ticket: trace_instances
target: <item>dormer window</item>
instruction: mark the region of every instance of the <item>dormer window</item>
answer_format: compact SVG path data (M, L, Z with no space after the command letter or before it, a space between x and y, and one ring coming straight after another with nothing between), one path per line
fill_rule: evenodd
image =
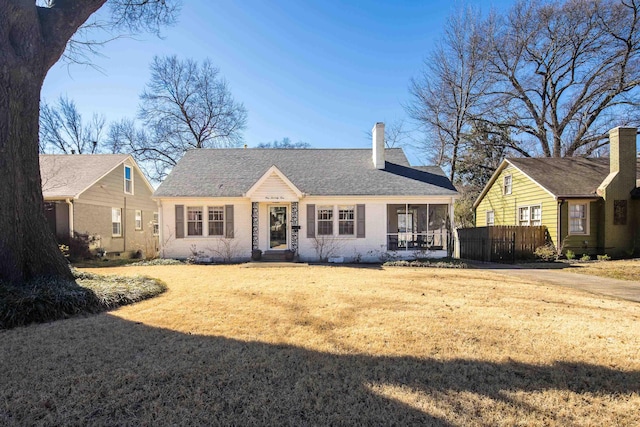
M124 165L124 192L127 194L133 194L133 177L132 170L131 166Z

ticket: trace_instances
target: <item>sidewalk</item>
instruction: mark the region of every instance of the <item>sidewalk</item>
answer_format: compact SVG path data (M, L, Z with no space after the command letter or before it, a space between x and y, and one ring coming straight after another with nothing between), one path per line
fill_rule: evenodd
M636 302L640 302L640 281L630 281L606 278L552 269L528 268L518 265L513 265L493 263L485 263L473 261L465 261L471 267L509 276L516 277L535 282L540 282L553 285L562 286L578 289L593 293L605 295Z

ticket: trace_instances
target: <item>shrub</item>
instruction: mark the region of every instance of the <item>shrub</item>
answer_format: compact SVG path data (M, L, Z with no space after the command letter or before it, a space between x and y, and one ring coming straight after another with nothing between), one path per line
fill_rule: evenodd
M591 256L588 254L583 254L581 258L580 257L580 261L585 261L583 262L589 261L591 260Z
M597 260L600 261L610 261L611 259L611 257L606 254L602 255L597 255Z
M96 313L111 309L155 296L165 291L166 287L162 282L144 277L102 276L81 272L74 271L75 281L71 281L55 278L41 278L19 285L0 283L0 329L4 329L36 323L48 322L80 315Z
M74 233L74 237L66 236L60 239L59 246L61 250L64 245L67 248L65 256L69 259L70 262L74 262L91 259L94 257L90 250L89 245L93 242L93 238L86 234Z
M146 260L140 261L128 264L125 266L148 266L169 265L181 265L185 263L175 259L168 259L156 258L158 259Z
M384 263L383 266L411 267L418 267L441 268L467 268L468 266L464 262L457 260L448 259L446 260L417 260L409 261L403 260L389 261Z
M546 261L554 261L557 257L557 253L555 247L551 244L545 244L547 245L537 247L534 252L534 254L539 260Z
M567 259L570 260L571 260L575 259L576 255L574 251L570 250L567 250L565 254Z
M68 246L63 244L60 244L58 245L59 249L65 258L68 258L69 256L69 248Z

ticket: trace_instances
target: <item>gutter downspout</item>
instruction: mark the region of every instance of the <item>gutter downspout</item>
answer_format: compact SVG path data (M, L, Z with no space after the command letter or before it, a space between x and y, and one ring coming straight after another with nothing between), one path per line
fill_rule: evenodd
M160 255L160 258L164 258L164 248L162 244L163 240L163 216L162 203L160 199L156 201L158 212L158 251Z
M127 248L126 240L127 236L126 235L127 223L126 219L127 213L127 198L126 196L122 199L124 199L124 206L121 218L122 222L123 247L123 252L126 252L126 246Z
M561 240L562 232L561 228L562 224L561 214L562 212L562 206L564 202L563 198L558 200L557 215L557 223L556 248L562 248L562 244Z
M74 233L74 229L73 224L74 226L74 212L73 205L72 201L68 198L64 200L67 203L68 207L68 213L69 231L70 237L72 237L73 239Z

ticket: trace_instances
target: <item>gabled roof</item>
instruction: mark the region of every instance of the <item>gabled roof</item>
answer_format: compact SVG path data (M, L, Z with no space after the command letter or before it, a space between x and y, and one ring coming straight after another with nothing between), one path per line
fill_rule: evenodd
M303 196L303 194L282 172L274 165L246 192L245 196L250 197L259 190L262 185L267 182L270 178L277 177L296 198Z
M40 155L40 170L42 182L43 196L50 199L76 198L102 178L124 162L129 158L151 191L154 190L131 156L126 154L84 154L82 155Z
M300 191L308 195L333 195L337 196L360 195L434 195L457 196L455 188L438 167L420 169L411 167L401 149L385 149L386 165L384 170L374 169L371 149L198 149L187 152L156 191L153 197L241 197L274 166Z
M491 178L474 204L475 209L502 171L509 166L515 167L556 198L580 198L598 198L597 189L610 173L609 158L593 158L569 157L567 158L508 158L503 161ZM640 162L638 162L637 171L637 176L640 181Z

